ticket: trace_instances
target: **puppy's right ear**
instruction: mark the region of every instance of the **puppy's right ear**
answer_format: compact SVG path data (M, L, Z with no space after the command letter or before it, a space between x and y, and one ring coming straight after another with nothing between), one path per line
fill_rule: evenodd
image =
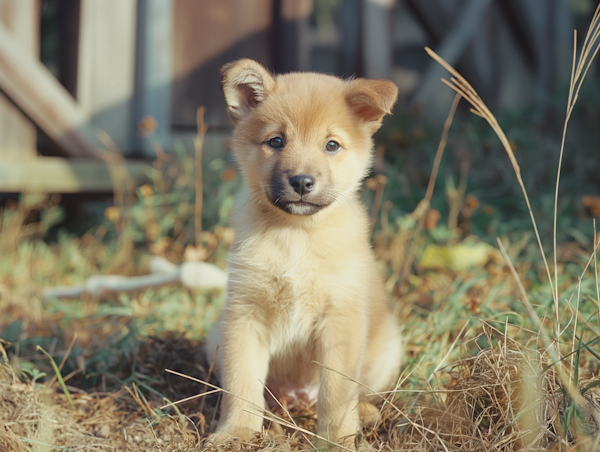
M221 70L223 75L222 82L222 88L227 105L229 114L235 124L236 124L248 115L256 106L262 102L275 87L275 82L273 78L265 68L255 61L248 59L241 59L225 65Z

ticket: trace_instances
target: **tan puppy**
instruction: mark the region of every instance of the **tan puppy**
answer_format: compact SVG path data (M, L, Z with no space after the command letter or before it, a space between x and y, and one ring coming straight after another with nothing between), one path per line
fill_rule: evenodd
M346 80L318 73L293 73L272 77L259 63L245 58L223 67L223 89L229 112L235 124L233 147L245 183L231 218L236 235L230 254L227 303L221 319L207 340L207 354L210 360L219 344L217 363L223 388L238 397L224 395L216 438L238 437L243 440L262 430L263 418L247 411L258 412L265 403L264 386L291 402L298 398L318 397L318 434L332 442L344 437L352 439L360 427L357 405L362 394L369 391L349 379L354 379L377 391L389 389L398 375L401 359L401 338L388 303L370 245L368 216L357 192L370 167L372 159L372 137L397 98L397 88L391 81L362 79Z

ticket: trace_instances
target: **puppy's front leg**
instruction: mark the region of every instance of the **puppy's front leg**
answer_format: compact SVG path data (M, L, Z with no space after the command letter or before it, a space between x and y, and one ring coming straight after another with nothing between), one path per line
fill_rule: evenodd
M265 405L264 398L264 385L267 375L269 360L268 344L263 326L250 315L241 315L230 309L225 315L221 340L221 375L223 388L232 394L224 394L219 425L216 434L216 439L225 439L229 437L237 437L241 440L251 439L255 432L261 431L263 422L262 409Z
M321 362L325 367L320 370L320 387L318 397L318 431L320 436L335 442L344 437L348 437L352 439L360 428L358 408L357 410L359 391L358 384L346 377L358 380L362 362L366 337L366 325L362 324L362 317L357 313L342 312L337 315L329 315L322 323L319 336L319 353Z

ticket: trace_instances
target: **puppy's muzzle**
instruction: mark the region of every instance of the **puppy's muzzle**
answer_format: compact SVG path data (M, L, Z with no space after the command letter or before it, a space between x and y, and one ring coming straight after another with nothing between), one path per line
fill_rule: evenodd
M267 190L267 196L271 203L285 212L295 215L311 215L330 205L334 199L331 191L323 184L319 185L315 176L304 174L298 174L290 176L288 172L283 171L275 173Z

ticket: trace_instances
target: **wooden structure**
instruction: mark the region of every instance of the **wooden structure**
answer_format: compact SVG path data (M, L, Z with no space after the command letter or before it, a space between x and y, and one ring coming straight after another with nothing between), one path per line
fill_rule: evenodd
M128 150L133 118L131 114L135 52L136 0L108 0L101 3L94 0L84 0L79 4L81 16L75 18L81 21L76 62L69 62L76 70L76 93L70 93L38 58L39 38L40 2L36 0L0 0L0 89L4 94L0 99L0 126L3 132L0 136L0 192L32 190L46 192L111 191L113 186L110 175L109 163L121 159L114 155L117 149ZM63 157L40 157L36 148L36 127L53 142ZM142 181L150 167L146 162L131 161L126 164L130 178L134 181ZM103 131L108 131L113 143L101 139ZM115 27L105 27L109 23L114 23Z
M190 139L196 129L195 111L200 105L208 108L205 118L210 127L207 144L222 143L231 126L219 88L220 66L240 57L254 58L275 72L305 70L392 79L399 85L402 104L419 103L430 111L433 119L445 115L453 94L438 82L444 72L426 57L422 47L429 45L465 75L492 108L512 107L532 99L533 88L549 88L568 78L572 45L572 14L568 0L548 0L541 9L535 0L278 0L0 0L0 192L34 189L44 191L105 191L111 188L106 159L117 147L127 159L131 177L138 181L150 167L142 160L154 157L152 148L136 134L138 120L149 115L158 121L157 137L167 149L175 138ZM57 48L53 64L39 62L41 9L54 5ZM54 143L53 158L38 156L36 129ZM105 131L112 141L98 140L98 131Z

